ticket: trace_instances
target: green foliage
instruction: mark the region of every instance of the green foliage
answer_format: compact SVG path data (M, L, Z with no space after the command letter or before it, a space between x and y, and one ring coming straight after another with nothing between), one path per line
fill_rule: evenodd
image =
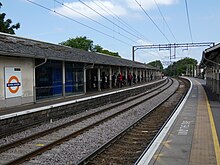
M82 37L70 38L69 40L61 42L60 44L62 45L69 46L73 48L76 48L84 50L89 51L97 52L109 55L114 56L120 57L118 53L119 52L112 52L108 50L104 49L99 45L93 45L93 41L84 36L85 37L80 36Z
M20 25L21 24L17 23L13 25L10 24L12 24L12 20L10 19L5 20L5 18L6 14L4 13L0 13L0 32L8 33L11 34L15 34L14 29L19 29L20 27ZM0 1L0 9L2 5L2 4Z
M94 52L100 52L104 49L99 45L95 45L93 49Z
M93 41L84 36L85 37L80 36L82 37L71 38L66 41L61 42L60 44L62 45L69 46L73 48L76 48L88 51L91 50L92 50L93 42Z
M197 60L190 58L185 58L180 60L176 62L175 62L167 67L165 70L165 74L168 76L180 76L186 74L187 70L188 67L188 71L190 67L191 69L191 73L192 71L193 66L196 66L197 64Z
M163 66L160 60L158 60L150 62L147 64L160 69L163 70Z
M104 49L100 46L99 45L95 45L93 51L96 52L97 52L109 55L113 56L120 57L118 53L119 52L112 52L108 50Z

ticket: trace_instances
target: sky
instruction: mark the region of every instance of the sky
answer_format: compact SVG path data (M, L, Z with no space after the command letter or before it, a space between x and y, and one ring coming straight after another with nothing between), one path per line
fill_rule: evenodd
M220 0L0 0L2 4L0 11L6 13L6 18L10 18L15 23L20 22L21 28L15 31L16 35L22 37L58 44L70 38L85 36L89 39L93 40L94 45L99 45L108 50L119 53L122 58L132 59L132 46L158 44L173 44L209 42L215 42L216 44L220 42ZM176 49L176 54L172 48L171 55L176 58L170 60L170 51L165 49L137 49L135 52L135 60L140 62L147 63L152 61L159 60L166 66L171 61L173 62L186 57L194 58L200 63L202 55L202 51L209 47L201 47L199 48L180 48Z

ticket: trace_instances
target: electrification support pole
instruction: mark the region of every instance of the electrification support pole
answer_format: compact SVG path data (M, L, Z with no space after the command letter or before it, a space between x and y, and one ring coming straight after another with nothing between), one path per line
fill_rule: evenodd
M131 71L132 69L131 73L132 72L131 74L133 75L134 71L134 58L135 50L135 46L132 46L132 66Z
M132 46L132 61L134 61L134 56L135 50L135 46Z
M172 58L172 51L170 46L170 62Z
M176 57L176 47L174 42L174 60Z
M135 51L141 49L159 49L159 51L162 50L169 50L170 52L170 61L174 58L175 60L176 56L176 49L181 48L185 48L189 49L187 48L202 47L210 47L215 45L215 43L213 42L203 42L199 43L189 43L175 44L177 43L171 44L161 44L153 45L155 44L147 45L140 45L132 46L132 59L134 62ZM172 55L172 49L174 49L174 55Z

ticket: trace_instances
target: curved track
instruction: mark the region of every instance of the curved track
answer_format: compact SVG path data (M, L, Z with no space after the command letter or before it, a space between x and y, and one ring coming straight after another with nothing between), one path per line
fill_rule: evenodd
M128 165L130 164L134 164L139 157L145 149L149 147L152 142L163 127L168 119L170 118L175 110L175 108L181 101L187 90L187 84L179 79L180 83L179 88L171 95L167 98L162 101L162 103L157 106L148 113L142 117L136 122L131 124L131 126L122 131L122 132L103 145L98 149L82 160L77 163L79 165L89 164L93 165L120 164L124 164Z
M130 99L123 101L112 106L101 110L101 111L91 114L82 118L77 119L54 128L40 132L31 136L0 147L0 157L5 158L5 162L0 163L7 164L18 164L23 162L54 147L55 146L60 144L70 139L74 138L95 127L117 116L146 101L156 96L167 89L172 85L172 80L170 80L166 83L153 90L149 91L137 96L133 97ZM93 123L85 124L87 119L91 119L92 117ZM121 110L115 110L115 108L121 106ZM10 155L8 162L5 155ZM77 124L81 124L84 123L83 126L76 126ZM108 110L108 114L106 116L105 114ZM11 156L10 153L14 153ZM101 113L103 115L100 117ZM109 115L109 111L111 111L110 113Z

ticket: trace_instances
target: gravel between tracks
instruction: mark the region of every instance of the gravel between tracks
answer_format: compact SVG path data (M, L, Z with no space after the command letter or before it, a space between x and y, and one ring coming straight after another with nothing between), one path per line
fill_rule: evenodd
M0 138L0 146L5 145L7 144L15 141L29 136L45 130L55 127L60 125L74 120L90 114L96 112L100 111L100 110L111 106L118 103L111 103L97 108L88 110L84 112L61 119L54 121L49 122L51 123L42 123L41 125L31 128L28 129L24 131L14 134L11 135L6 137ZM126 99L124 100L127 100L133 97L137 97L135 96L133 96Z
M115 118L108 121L103 124L96 127L79 136L64 143L36 157L28 162L23 163L25 164L43 164L47 165L51 164L74 164L84 157L109 140L125 128L132 123L137 120L146 113L153 107L159 103L162 99L167 97L171 93L179 86L177 80L174 80L174 83L171 89L167 91L157 95L155 98L148 101L134 108L127 112L120 115Z
M26 130L12 135L10 136L5 137L0 139L0 146L7 144L16 140L21 139L28 136L32 135L41 131L49 129L62 124L69 122L78 118L80 118L89 114L99 111L101 109L111 106L109 104L107 105L93 109L77 114L72 116L61 119L54 121L49 122L51 123L44 123L39 126L32 128ZM111 105L113 105L112 103Z

